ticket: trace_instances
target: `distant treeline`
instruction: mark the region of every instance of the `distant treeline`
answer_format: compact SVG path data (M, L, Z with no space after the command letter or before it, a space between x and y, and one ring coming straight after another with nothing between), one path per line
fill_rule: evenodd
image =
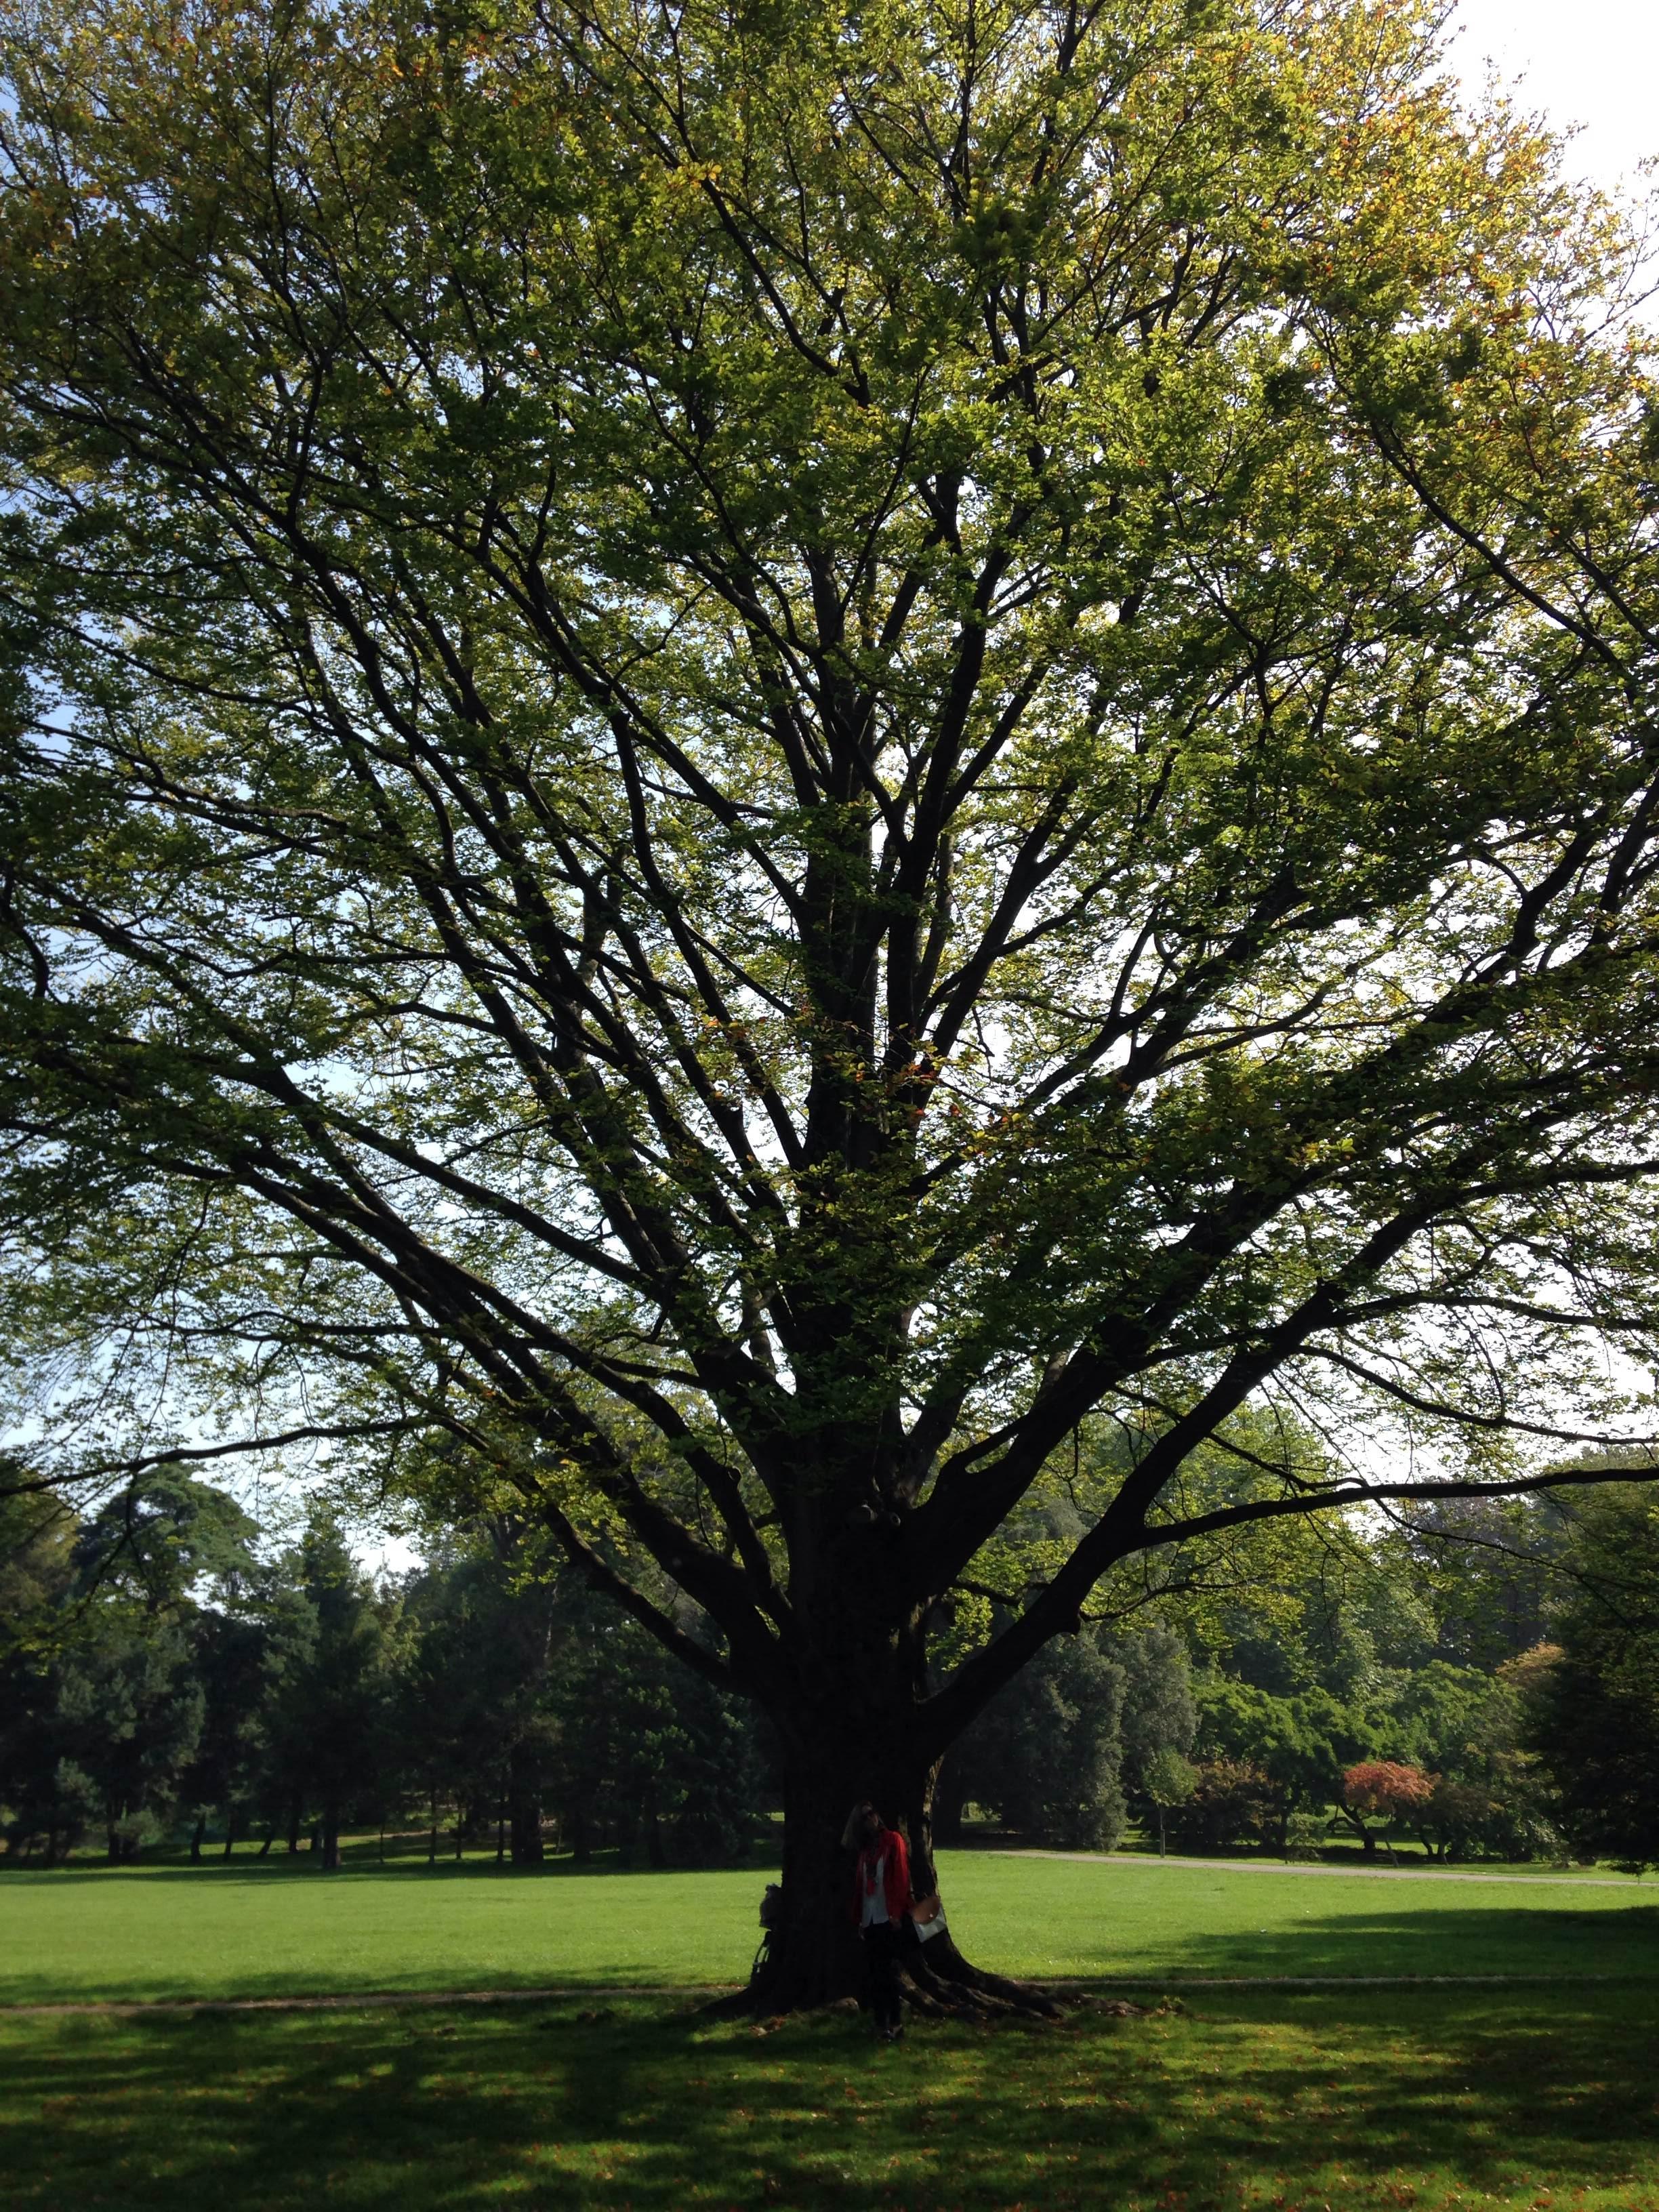
M1346 1835L1370 1853L1402 1837L1441 1859L1608 1856L1632 1865L1659 1863L1659 1486L1619 1485L1528 1500L1449 1505L1406 1525L1287 1529L1249 1544L1187 1581L1175 1561L1139 1633L1125 1632L1126 1589L1102 1593L1120 1615L1048 1644L948 1755L939 1778L936 1820L948 1838L972 1803L1012 1829L1065 1847L1110 1848L1132 1817L1180 1849L1314 1853ZM1022 1534L1032 1560L1073 1532L1036 1521Z
M57 1862L92 1845L124 1862L152 1847L299 1851L337 1865L343 1831L422 1828L428 1853L491 1844L514 1864L613 1848L645 1864L706 1864L746 1853L777 1800L765 1728L549 1558L529 1529L505 1517L447 1536L418 1571L375 1580L357 1562L339 1525L319 1514L292 1544L275 1547L225 1492L179 1474L158 1477L82 1520L27 1495L0 1503L0 1826L10 1857ZM1406 1836L1441 1858L1609 1856L1638 1864L1659 1860L1659 1509L1648 1488L1621 1485L1572 1502L1462 1510L1433 1523L1333 1540L1309 1534L1241 1564L1226 1586L1171 1587L1050 1644L951 1750L938 1777L937 1838L957 1840L970 1816L1058 1847L1110 1848L1133 1819L1179 1848L1311 1851L1348 1832L1367 1849Z
M476 1528L414 1575L376 1582L362 1571L334 1521L316 1516L293 1547L267 1554L252 1522L210 1486L173 1478L155 1480L78 1526L53 1521L14 1553L0 1607L31 1632L14 1641L0 1686L0 1815L11 1853L59 1860L90 1840L122 1862L155 1844L319 1852L324 1866L337 1864L342 1831L420 1822L433 1850L493 1840L518 1865L538 1863L551 1844L577 1853L621 1845L651 1863L702 1863L746 1848L765 1790L755 1729L747 1715L567 1574L551 1571L512 1523Z

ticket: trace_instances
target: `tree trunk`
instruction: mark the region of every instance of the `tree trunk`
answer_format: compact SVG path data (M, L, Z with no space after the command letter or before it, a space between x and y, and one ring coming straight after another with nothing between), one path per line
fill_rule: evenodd
M337 1808L331 1807L325 1810L320 1826L323 1865L322 1871L326 1872L339 1870L342 1863L340 1844L340 1815Z
M191 1834L189 1854L191 1863L200 1863L202 1856L202 1846L206 1829L206 1815L199 1814Z
M514 1795L510 1802L510 1856L514 1866L540 1865L545 1855L541 1830L541 1808L538 1798Z
M511 1859L514 1866L539 1865L544 1860L540 1778L535 1757L528 1745L514 1744L509 1754L507 1781Z
M933 1858L931 1806L934 1776L923 1759L821 1744L817 1755L785 1765L782 1897L763 1964L749 1988L724 2002L724 2008L773 2014L867 1997L865 1954L853 1911L854 1857L840 1842L851 1808L867 1797L909 1843L912 1896L924 1898L939 1888ZM930 2014L1028 2012L1057 2017L1060 2008L1046 1994L981 1971L963 1955L948 1929L903 1953L902 1994L916 2010Z
M228 1858L232 1856L236 1831L236 1823L234 1813L228 1808L226 1814L226 1832L222 1857Z
M961 1844L964 1832L968 1782L966 1768L959 1759L947 1753L940 1769L935 1789L933 1813L933 1836L936 1844L949 1847Z
M288 1855L297 1856L300 1850L300 1837L301 1823L301 1808L299 1796L296 1792L290 1799L287 1843Z

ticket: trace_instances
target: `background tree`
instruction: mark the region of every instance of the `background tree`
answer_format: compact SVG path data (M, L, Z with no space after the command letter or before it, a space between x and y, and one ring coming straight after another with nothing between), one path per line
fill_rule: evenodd
M1132 1796L1152 1808L1144 1778L1152 1760L1190 1747L1196 1723L1186 1644L1169 1620L1152 1620L1127 1634L1097 1624L1049 1648L972 1723L947 1754L938 1778L933 1826L942 1841L961 1840L964 1809L971 1802L1010 1828L1069 1848L1111 1849L1121 1838ZM1041 1580L1041 1560L1029 1562Z
M337 1522L324 1512L314 1515L286 1569L289 1590L283 1593L283 1624L265 1723L269 1759L267 1784L286 1808L290 1852L297 1848L301 1820L313 1816L324 1870L339 1869L341 1830L349 1814L377 1810L384 1802L392 1771L395 1652L389 1632L392 1607L355 1561ZM408 1716L416 1741L422 1741L424 1715Z
M1167 1855L1167 1815L1170 1808L1191 1802L1200 1781L1199 1771L1173 1747L1160 1747L1146 1762L1143 1771L1142 1791L1155 1809L1158 1825L1159 1856Z
M1120 1729L1123 1753L1123 1779L1126 1790L1159 1803L1176 1802L1158 1797L1150 1778L1156 1765L1167 1779L1177 1771L1169 1762L1191 1750L1198 1723L1187 1648L1177 1627L1166 1619L1153 1619L1134 1633L1111 1638L1105 1646L1124 1675Z
M676 1666L659 1644L610 1602L568 1577L560 1587L550 1702L555 1724L546 1771L549 1802L578 1861L605 1846L617 1847L648 1864L711 1863L741 1855L755 1828L761 1781L754 1739L730 1698Z
M1560 1595L1560 1569L1571 1544L1571 1519L1559 1496L1453 1502L1414 1510L1408 1523L1397 1529L1389 1547L1433 1613L1435 1655L1452 1666L1492 1671L1519 1657L1542 1640Z
M1376 1747L1375 1717L1316 1687L1286 1698L1221 1676L1200 1683L1197 1742L1201 1753L1233 1771L1248 1772L1282 1851L1289 1819L1297 1811L1320 1811L1341 1796L1344 1767ZM1193 1802L1203 1808L1215 1794L1200 1787Z
M52 1654L60 1638L63 1601L71 1581L75 1517L51 1492L29 1491L26 1470L15 1459L0 1461L0 1819L10 1850L26 1852L39 1843L49 1863L69 1850L85 1820L85 1806L66 1802L58 1769L62 1749L54 1724Z
M1431 1773L1436 1781L1433 1794L1413 1819L1431 1853L1457 1858L1478 1850L1514 1859L1559 1850L1561 1841L1550 1819L1546 1790L1526 1743L1526 1717L1521 1696L1503 1668L1491 1674L1435 1661L1405 1679L1390 1702L1389 1723L1380 1733L1390 1753ZM1523 1602L1535 1597L1534 1577L1524 1570L1518 1577ZM1489 1587L1491 1571L1482 1558L1473 1579ZM1460 1625L1468 1618L1468 1607L1459 1607L1456 1616Z
M955 1798L992 1810L1003 1826L1066 1849L1110 1850L1124 1831L1127 1808L1120 1780L1124 1672L1105 1657L1093 1633L1081 1632L1047 1646L969 1726L951 1752L950 1788Z
M1555 1620L1558 1648L1539 1651L1532 1665L1517 1670L1517 1686L1528 1709L1530 1737L1554 1786L1556 1816L1578 1850L1638 1867L1659 1863L1659 1525L1650 1492L1634 1487L1599 1496L1576 1516L1569 1558L1580 1583L1575 1599Z
M550 1589L514 1591L509 1560L493 1547L451 1547L402 1591L405 1646L398 1671L397 1710L390 1723L405 1776L434 1803L441 1793L457 1802L457 1840L486 1817L507 1818L507 1801L513 1800L514 1863L535 1863L541 1858L538 1774L552 1633Z
M438 1856L438 1801L444 1797L456 1807L456 1855L485 1816L507 1810L507 1771L515 1741L525 1730L525 1706L546 1680L546 1650L523 1652L511 1634L511 1611L497 1603L502 1595L482 1559L439 1559L403 1591L403 1638L387 1728L402 1783L426 1798L432 1815L428 1856Z
M61 1514L57 1528L45 1528L35 1513L21 1527L19 1516L8 1513L6 1536L16 1547L6 1559L5 1594L20 1610L0 1616L5 1642L0 1671L0 1808L9 1851L26 1855L38 1845L49 1864L67 1857L97 1814L96 1791L91 1781L74 1763L58 1696L64 1640L61 1604L71 1572L68 1552L75 1525L72 1516Z
M1425 9L1180 1L648 9L622 0L130 9L34 0L6 12L0 124L0 623L8 668L0 848L6 1224L20 1261L1 1335L65 1480L147 1463L171 1421L184 1454L326 1440L332 1465L454 1448L485 1510L510 1492L592 1580L705 1678L766 1708L783 1765L786 1900L764 2004L832 1996L858 1975L835 1838L859 1795L907 1818L925 1885L930 1779L944 1750L1127 1560L1278 1515L1536 1480L1561 1438L1618 1425L1607 1347L1653 1357L1655 422L1617 226L1525 126L1455 108ZM1115 1478L1024 1603L940 1674L928 1647L1023 1499L1090 1422L1116 1437ZM1279 1417L1310 1414L1373 1455L1311 1476ZM995 1994L942 1936L918 1969L933 1990ZM1186 1480L1206 1441L1231 1469L1224 1500ZM1399 1479L1376 1472L1386 1413L1411 1445Z
M1393 1861L1394 1852L1389 1830L1397 1823L1420 1820L1432 1799L1438 1778L1425 1774L1421 1769L1399 1761L1371 1760L1358 1763L1343 1771L1339 1815L1360 1836L1366 1857L1374 1857L1379 1835Z
M96 1799L111 1862L130 1860L165 1832L201 1746L207 1703L195 1646L198 1589L246 1568L252 1523L232 1498L210 1486L161 1471L112 1500L76 1532L69 1600L85 1610L66 1640L53 1685L64 1776Z

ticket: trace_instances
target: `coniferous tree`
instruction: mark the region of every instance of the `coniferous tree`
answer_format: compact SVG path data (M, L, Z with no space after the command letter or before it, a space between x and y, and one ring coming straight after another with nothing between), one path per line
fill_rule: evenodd
M277 1598L283 1626L268 1711L269 1781L287 1814L290 1851L296 1848L302 1822L313 1819L324 1871L335 1871L341 1864L340 1832L349 1813L378 1811L390 1772L394 1656L388 1633L388 1606L355 1560L338 1523L325 1513L314 1516L288 1565L288 1587Z

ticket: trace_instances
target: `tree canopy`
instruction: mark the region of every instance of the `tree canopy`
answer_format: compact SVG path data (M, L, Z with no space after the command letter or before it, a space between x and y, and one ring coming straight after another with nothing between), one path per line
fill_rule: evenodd
M586 1571L696 1668L768 1704L815 1833L866 1789L913 1806L948 1741L1127 1556L1335 1500L1532 1480L1566 1436L1606 1437L1654 1342L1656 420L1621 228L1528 126L1460 106L1435 54L1432 10L1379 0L629 4L629 0L40 4L6 7L0 125L0 575L7 674L0 921L11 1338L27 1362L47 1478L286 1438L416 1481L527 1498ZM1041 1589L933 1677L927 1644L1006 1520L1084 1437L1102 1480Z

